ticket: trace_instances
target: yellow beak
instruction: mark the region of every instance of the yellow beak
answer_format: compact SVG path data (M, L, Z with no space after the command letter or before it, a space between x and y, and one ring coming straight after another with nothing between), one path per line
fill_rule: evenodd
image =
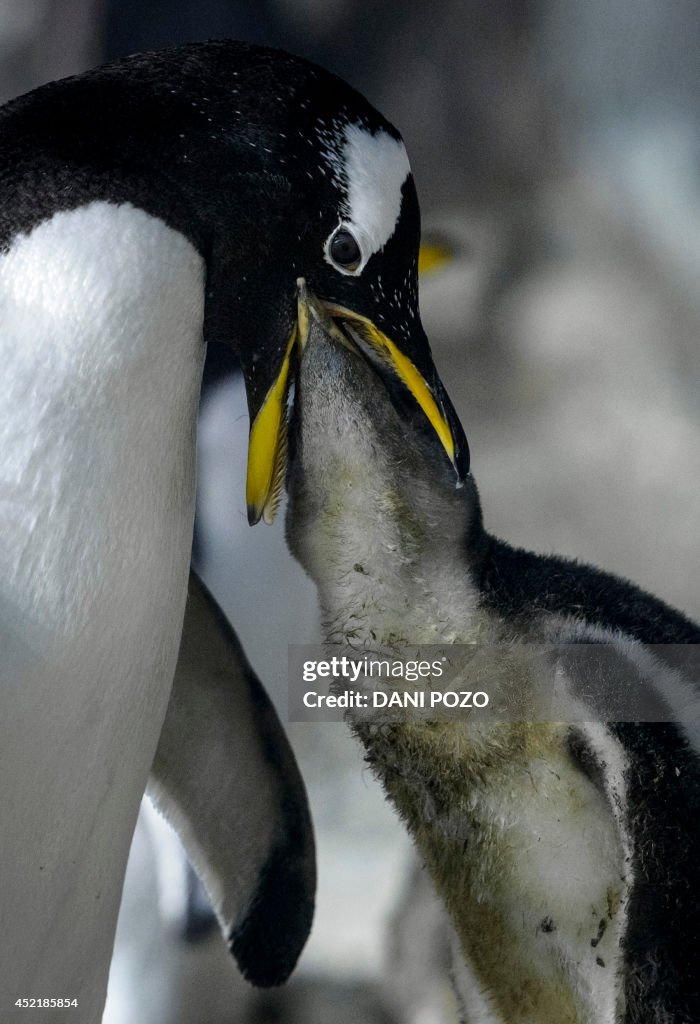
M421 241L418 258L418 273L421 278L437 271L447 264L451 262L453 255L449 248L445 244L438 242Z
M286 463L287 441L287 401L289 390L290 362L298 334L296 323L288 342L278 376L266 396L250 430L247 467L246 496L249 525L255 525L261 518L269 525L273 522L281 499Z
M374 356L387 365L409 391L431 424L451 461L455 464L455 444L451 428L423 376L410 359L368 318L344 307L321 301L307 289L304 278L297 280L298 294L297 322L290 336L278 375L267 395L251 427L249 442L246 493L249 523L253 525L261 519L268 524L273 523L281 498L286 468L287 440L287 405L290 382L290 367L296 345L303 352L308 339L310 317L316 319L327 334L344 346L354 349L355 345L335 323L334 318L343 320L360 342L364 342Z

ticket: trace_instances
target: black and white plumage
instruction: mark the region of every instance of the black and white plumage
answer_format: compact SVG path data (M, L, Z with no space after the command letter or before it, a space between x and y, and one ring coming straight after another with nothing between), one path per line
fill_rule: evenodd
M166 713L185 618L185 652L201 643L199 617L209 605L196 596L194 618L185 614L194 503L194 438L205 342L231 345L240 359L251 418L247 492L250 521L274 516L284 471L285 405L297 337L297 279L304 276L326 301L358 317L390 361L400 364L459 466L463 458L458 426L437 378L419 320L405 317L402 296L415 290L415 258L402 259L418 235L418 209L406 154L398 133L354 91L323 71L284 53L221 41L135 57L35 90L0 111L0 351L4 368L0 385L0 613L3 833L3 977L19 997L63 993L79 1000L75 1021L99 1018L128 844L164 720L177 722L178 703ZM232 820L201 820L202 811L235 817L236 803L181 789L182 780L202 777L171 754L189 747L177 730L154 793L183 833L246 974L263 984L282 980L292 967L309 926L313 867L306 807L284 742L248 672L238 670L239 702L218 692L224 715L247 710L251 736L235 776L243 792L266 791L272 818L247 816L234 856L216 846L218 836L232 842ZM207 632L236 662L236 646L212 617ZM273 893L287 936L271 937L268 894ZM187 714L181 728L206 744L207 724ZM229 752L222 736L217 761L227 771ZM290 877L290 841L300 857ZM265 775L249 779L254 762Z
M289 478L288 536L292 549L317 584L327 639L350 649L395 650L403 644L482 643L502 653L468 687L475 690L514 670L513 644L607 644L624 672L663 707L662 722L604 722L594 706L589 725L577 714L575 723L431 724L408 722L374 727L355 712L351 724L367 749L367 759L410 829L455 927L462 953L456 958L455 979L468 1024L689 1024L700 1016L697 981L700 922L700 792L698 658L699 628L681 614L627 582L592 567L516 549L486 533L473 478L458 481L430 431L407 421L396 381L381 378L360 352L314 323L298 373ZM574 701L585 691L573 664L567 677Z

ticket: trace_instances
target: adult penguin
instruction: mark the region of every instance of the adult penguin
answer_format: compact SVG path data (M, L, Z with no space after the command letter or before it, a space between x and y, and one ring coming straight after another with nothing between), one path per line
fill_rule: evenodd
M319 69L281 52L216 41L134 57L39 89L8 104L0 115L0 354L0 478L2 707L3 869L3 1001L70 998L72 1020L93 1022L100 1014L128 844L168 705L185 610L193 514L195 421L205 342L231 344L241 360L251 420L247 493L250 522L273 517L284 471L286 395L297 342L297 278L304 275L329 305L353 315L433 424L455 465L464 460L462 435L434 368L414 307L419 211L405 150L397 132L352 89ZM215 848L233 835L209 814L234 815L240 800L201 800L201 791L160 784L156 794L203 872L239 959L252 980L273 984L289 974L309 926L309 847L303 797L296 802L300 823L299 920L292 920L292 942L265 941L265 928L251 926L263 892L284 899L287 925L296 901L285 885L284 835L254 848L252 872L244 866L251 847L244 827L237 854L241 869L232 881L230 855ZM184 716L182 728L195 732L200 742L181 743L180 777L202 776L204 750L211 791L253 779L260 759L241 757L237 777L229 773L231 752ZM287 770L273 742L264 759L277 778Z

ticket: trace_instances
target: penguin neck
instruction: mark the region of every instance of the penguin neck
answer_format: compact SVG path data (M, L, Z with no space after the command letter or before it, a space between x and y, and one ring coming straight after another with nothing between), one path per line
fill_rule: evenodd
M446 643L465 643L475 638L480 627L476 580L484 535L476 489L470 477L463 489L448 491L415 480L409 494L388 482L371 493L365 485L334 487L331 492L342 496L326 509L312 559L311 574L317 583L327 642L356 646Z

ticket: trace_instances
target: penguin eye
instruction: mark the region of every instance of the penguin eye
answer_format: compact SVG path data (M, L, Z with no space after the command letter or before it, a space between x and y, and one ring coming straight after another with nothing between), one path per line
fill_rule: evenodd
M345 271L355 271L362 261L362 254L357 241L350 231L342 227L336 230L332 236L328 248L328 253L332 262Z

